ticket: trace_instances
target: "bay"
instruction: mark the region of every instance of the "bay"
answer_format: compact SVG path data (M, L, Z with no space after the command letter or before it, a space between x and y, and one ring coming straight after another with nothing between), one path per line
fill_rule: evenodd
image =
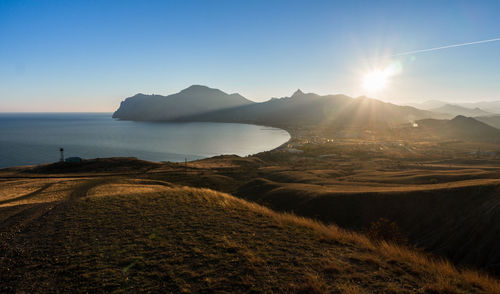
M285 130L261 126L243 124L198 122L186 123L121 121L111 118L111 113L1 113L0 118L0 168L55 162L59 160L59 148L64 148L66 157L98 158L111 157L135 157L146 160L180 162L186 159L190 161L223 154L231 154L245 156L273 149L289 140L290 136Z

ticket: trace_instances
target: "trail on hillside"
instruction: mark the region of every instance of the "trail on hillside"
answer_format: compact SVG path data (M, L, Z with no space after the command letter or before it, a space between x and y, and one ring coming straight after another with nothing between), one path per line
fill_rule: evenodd
M0 281L7 281L13 278L11 275L13 269L24 264L29 264L34 257L33 254L35 248L30 248L24 240L31 232L44 226L46 217L55 211L68 208L67 203L86 196L89 190L99 185L110 182L110 179L97 179L83 180L83 182L78 184L70 191L66 198L59 201L11 206L7 207L0 207L0 269ZM48 183L35 191L19 197L3 201L0 204L10 203L22 200L26 200L39 195L57 183L61 183L65 181Z

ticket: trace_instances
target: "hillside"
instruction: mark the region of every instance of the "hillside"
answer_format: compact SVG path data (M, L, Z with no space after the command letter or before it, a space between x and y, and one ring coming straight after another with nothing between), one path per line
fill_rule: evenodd
M493 127L498 128L500 129L500 115L495 115L491 116L485 116L475 117L475 119L479 121L489 125Z
M118 177L86 177L79 178L4 179L0 191L0 250L4 256L0 261L0 277L3 291L12 292L122 292L214 292L385 293L499 293L500 287L497 281L472 271L458 271L448 263L433 261L420 253L385 243L375 243L360 235L298 217L276 213L262 207L228 195L210 190L175 186L168 182Z
M469 108L458 105L452 104L447 104L440 107L429 110L434 112L439 113L447 114L453 117L460 115L469 117L482 116L492 115L493 113L485 111L477 107L473 108Z
M188 116L182 119L188 121L194 120L201 121L234 122L250 123L277 126L289 126L300 127L313 125L328 128L346 128L351 127L370 128L394 126L413 121L417 119L440 117L437 114L407 106L400 106L365 97L353 98L343 95L330 95L322 96L312 93L304 93L298 89L291 97L275 98L265 102L206 113L198 115Z
M309 217L314 217L328 223L335 223L343 227L358 230L366 230L372 224L381 218L393 221L397 224L410 243L434 253L449 258L455 262L484 268L491 272L500 273L498 265L500 255L497 249L500 245L497 226L490 226L499 222L499 210L500 200L497 195L500 185L499 181L483 180L474 180L469 182L449 183L445 185L432 184L410 185L392 188L389 183L376 185L377 177L372 173L372 181L370 185L361 181L353 182L352 186L342 185L335 187L333 182L327 186L321 185L259 179L242 186L237 194L250 200L265 203L273 209L283 211L292 211L297 214ZM427 183L440 182L439 176L429 176ZM413 176L408 172L408 180ZM394 183L398 175L394 175ZM468 178L465 174L461 178ZM402 172L399 177L405 176Z
M188 115L198 114L219 109L229 108L239 106L253 104L253 102L238 94L227 94L217 89L213 89L205 86L193 85L183 90L178 93L167 96L138 94L123 101L117 111L113 114L113 118L128 120L155 121L162 120L171 120Z
M418 121L418 128L413 128L412 131L416 134L431 136L444 140L448 139L470 141L487 141L495 143L500 142L500 130L489 125L474 118L461 116L457 116L450 120L445 120L427 119Z

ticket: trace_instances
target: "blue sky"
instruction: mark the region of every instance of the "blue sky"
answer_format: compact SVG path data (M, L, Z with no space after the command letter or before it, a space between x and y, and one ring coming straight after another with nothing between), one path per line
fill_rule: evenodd
M230 93L237 92L255 101L291 95L296 89L323 94L343 93L352 96L367 95L395 103L418 102L434 99L462 102L485 100L500 100L500 41L391 58L385 57L396 53L500 37L500 1L271 1L75 1L42 1L0 0L0 111L113 111L124 98L139 93L172 94L192 84L204 84ZM369 93L361 86L363 75L375 69L383 68L393 61L401 65L401 71L390 79L386 87L377 93Z

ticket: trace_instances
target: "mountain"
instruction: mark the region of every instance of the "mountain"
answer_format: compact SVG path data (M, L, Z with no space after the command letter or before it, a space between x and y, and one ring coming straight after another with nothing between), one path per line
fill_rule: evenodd
M469 115L471 113L466 113L467 111L479 109L490 114L500 114L500 101L486 101L467 103L454 103L452 104L444 101L436 100L430 100L420 103L410 103L407 105L421 109L425 110L438 111L437 109L444 107L454 106L456 111L450 112L454 109L452 108L447 111L440 111L443 112L457 115L474 116L478 116L473 113Z
M312 93L304 93L298 89L291 97L275 98L265 102L247 105L184 117L182 120L189 121L193 120L198 121L233 122L260 124L274 126L304 126L309 125L340 128L351 127L364 127L393 126L414 121L418 119L443 117L431 112L408 106L400 106L365 97L353 98L343 95L330 95L322 96Z
M117 118L125 120L155 121L162 120L172 120L180 117L202 113L221 109L253 104L253 102L245 98L239 94L228 94L220 90L198 85L193 85L175 94L167 96L138 94L123 101L117 111L113 114L113 118Z
M445 138L457 140L487 141L494 142L498 142L500 139L500 130L476 119L459 115L450 120L425 119L417 121L418 127L416 131L422 133L440 138Z
M451 104L447 104L437 108L431 109L431 111L438 113L448 114L452 116L453 117L459 115L467 116L471 117L478 116L485 116L493 114L489 112L488 112L476 107L477 108L470 109L472 108L467 108L459 105Z
M459 105L470 108L480 108L486 111L493 113L500 114L500 101L480 101L482 102L467 103L463 103L459 104Z
M494 115L490 116L485 116L475 117L475 119L479 121L489 125L493 127L498 128L500 129L500 115Z

